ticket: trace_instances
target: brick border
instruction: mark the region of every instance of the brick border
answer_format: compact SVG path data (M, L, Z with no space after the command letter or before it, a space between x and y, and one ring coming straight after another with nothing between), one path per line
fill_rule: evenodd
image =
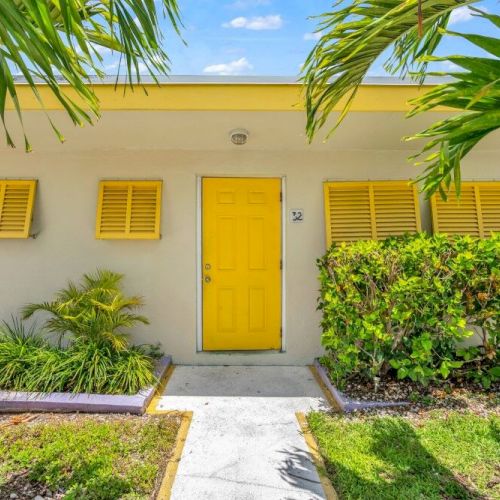
M144 414L148 405L155 394L156 384L133 395L111 395L76 393L36 393L5 391L0 391L0 412L41 412L45 411L62 412L122 413ZM154 371L159 384L172 362L172 357L168 355L160 358Z
M355 412L355 411L378 408L386 408L406 406L410 405L410 403L406 401L394 402L381 402L357 400L349 398L335 387L331 382L326 369L320 364L319 359L315 359L313 366L324 387L335 403L341 413Z

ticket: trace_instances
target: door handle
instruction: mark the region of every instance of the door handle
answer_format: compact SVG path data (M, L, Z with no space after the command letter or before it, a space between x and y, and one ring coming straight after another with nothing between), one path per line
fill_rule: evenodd
M211 282L211 277L209 276L205 276L204 279L205 283L207 283L207 284Z

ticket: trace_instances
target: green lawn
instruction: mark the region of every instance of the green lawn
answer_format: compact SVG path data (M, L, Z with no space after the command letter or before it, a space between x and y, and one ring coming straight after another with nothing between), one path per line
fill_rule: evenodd
M500 417L483 418L470 414L436 412L427 417L417 420L392 417L368 417L364 419L352 419L315 412L308 415L308 422L321 450L330 479L342 499L377 499L390 500L500 498Z
M74 499L88 499L149 498L156 486L175 442L180 419L173 417L117 417L79 416L71 418L59 417L40 417L38 421L0 429L0 498L8 498L12 492L17 492L26 485L43 495L44 491L61 492L57 498Z

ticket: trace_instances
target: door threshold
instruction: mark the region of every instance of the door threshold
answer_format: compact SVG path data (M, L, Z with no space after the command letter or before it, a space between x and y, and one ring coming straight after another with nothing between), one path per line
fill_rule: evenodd
M232 355L230 354L239 355L265 354L283 354L287 351L276 349L264 349L260 350L256 349L257 350L205 350L197 351L197 354Z

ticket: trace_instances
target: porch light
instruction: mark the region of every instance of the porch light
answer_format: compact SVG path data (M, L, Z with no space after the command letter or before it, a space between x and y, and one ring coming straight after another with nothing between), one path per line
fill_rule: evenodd
M249 132L245 129L239 128L231 131L229 135L232 143L239 146L246 144L249 134Z

